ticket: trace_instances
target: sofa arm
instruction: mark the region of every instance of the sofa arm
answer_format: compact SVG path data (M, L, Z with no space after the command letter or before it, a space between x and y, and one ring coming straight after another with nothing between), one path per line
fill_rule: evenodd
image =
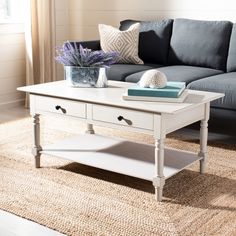
M90 41L70 41L70 43L76 43L77 46L81 45L84 47L82 48L87 48L93 50L101 50L100 44L100 40L92 40Z

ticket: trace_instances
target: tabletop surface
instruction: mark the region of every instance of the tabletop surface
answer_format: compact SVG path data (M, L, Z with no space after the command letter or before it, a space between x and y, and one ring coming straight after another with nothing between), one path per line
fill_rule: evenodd
M59 81L41 84L22 87L18 88L19 91L27 92L31 94L35 94L45 96L54 97L96 104L106 105L131 109L138 110L160 114L161 113L175 114L184 111L193 109L199 105L224 97L224 93L217 93L201 91L188 90L188 95L183 103L154 102L134 101L127 101L122 99L122 95L126 92L127 88L133 86L133 83L120 82L114 81L108 81L108 88L83 88L69 87L64 79L63 81Z

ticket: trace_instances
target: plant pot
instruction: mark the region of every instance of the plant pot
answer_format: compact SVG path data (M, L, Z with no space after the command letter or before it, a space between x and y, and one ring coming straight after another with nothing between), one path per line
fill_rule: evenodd
M65 74L65 78L69 86L76 87L84 87L89 88L87 87L102 88L107 87L107 83L106 70L108 68L98 67L85 67L69 66L65 66L64 68Z

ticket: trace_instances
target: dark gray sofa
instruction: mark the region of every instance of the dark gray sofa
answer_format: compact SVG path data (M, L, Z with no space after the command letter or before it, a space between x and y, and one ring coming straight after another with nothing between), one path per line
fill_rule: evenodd
M166 74L168 80L173 81L184 81L189 89L201 90L225 93L225 99L216 101L211 104L212 109L211 120L216 120L219 118L217 125L223 125L236 122L236 25L228 21L203 21L184 19L177 19L173 20L169 19L168 20L152 21L141 21L139 41L139 56L144 61L144 65L118 64L112 65L107 74L109 80L114 80L132 82L138 82L144 72L149 69L156 68ZM98 41L76 42L94 50L100 49L99 41ZM121 21L120 30L126 30L129 26L138 21L129 20Z

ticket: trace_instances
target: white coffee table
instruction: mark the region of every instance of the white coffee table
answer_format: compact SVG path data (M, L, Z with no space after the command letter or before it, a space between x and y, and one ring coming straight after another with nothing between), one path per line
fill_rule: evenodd
M208 124L210 106L210 102L224 96L224 94L199 91L190 91L188 96L184 103L175 103L128 101L122 100L122 95L128 87L133 84L129 83L110 81L108 88L76 88L68 87L65 81L55 82L23 87L19 88L18 90L30 93L30 112L33 117L34 127L34 141L33 154L35 158L35 166L40 168L40 158L41 154L48 154L68 159L79 163L139 178L152 181L155 188L155 196L158 201L162 200L164 181L186 167L197 161L200 161L200 173L204 173L206 164ZM46 147L41 148L40 141L40 124L39 115L52 114L67 117L74 117L87 123L87 134L77 136ZM197 121L201 121L200 135L200 149L198 154L180 150L170 149L164 146L164 142L167 134L193 123ZM138 144L127 140L105 137L95 134L93 125L108 127L122 130L139 132L153 135L155 139L155 145Z

